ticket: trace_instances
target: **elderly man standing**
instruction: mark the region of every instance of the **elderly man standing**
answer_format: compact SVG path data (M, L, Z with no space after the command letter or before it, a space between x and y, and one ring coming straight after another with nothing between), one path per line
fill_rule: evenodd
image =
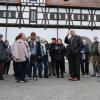
M80 67L81 55L80 51L82 44L82 40L80 36L76 35L74 30L70 30L72 31L68 32L67 36L65 38L65 43L68 44L69 44L69 52L71 56L69 57L70 61L70 68L71 66L70 70L70 74L71 74L69 78L67 79L70 80L75 81L79 81L80 79ZM69 34L71 36L69 39Z

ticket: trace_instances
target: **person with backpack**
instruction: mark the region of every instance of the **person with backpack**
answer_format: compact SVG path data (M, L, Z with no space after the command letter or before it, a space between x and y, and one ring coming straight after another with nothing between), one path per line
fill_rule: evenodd
M99 62L99 53L98 48L99 44L98 37L94 37L94 41L91 45L91 56L93 67L94 74L90 76L93 76L91 77L96 76L97 67Z

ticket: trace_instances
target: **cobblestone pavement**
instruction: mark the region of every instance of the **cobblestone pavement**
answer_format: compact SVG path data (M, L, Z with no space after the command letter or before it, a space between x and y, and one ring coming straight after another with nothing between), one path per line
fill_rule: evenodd
M4 81L0 81L0 100L100 100L100 82L98 82L96 78L93 78L89 76L81 76L81 81L76 82L68 81L67 79L68 75L66 73L64 79L58 79L55 77L51 77L48 79L38 79L38 81L34 81L32 80L26 83L16 83L13 76L5 76L5 80Z

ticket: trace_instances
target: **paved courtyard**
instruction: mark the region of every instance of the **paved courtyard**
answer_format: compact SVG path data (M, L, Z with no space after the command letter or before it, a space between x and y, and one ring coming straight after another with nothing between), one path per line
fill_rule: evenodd
M0 81L0 100L100 100L100 82L98 82L96 78L92 78L89 76L81 76L81 81L76 82L68 81L67 79L68 75L66 73L64 79L58 79L55 77L51 77L48 79L38 79L38 81L34 81L32 80L27 83L16 83L13 76L5 76L5 81ZM12 72L10 69L10 73L12 74Z

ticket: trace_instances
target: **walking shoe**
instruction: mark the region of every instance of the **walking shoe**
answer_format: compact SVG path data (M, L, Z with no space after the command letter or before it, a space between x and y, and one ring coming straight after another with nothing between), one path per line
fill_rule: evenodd
M90 75L90 73L86 73L86 75Z
M0 75L0 80L4 80L4 79L3 75Z
M72 80L73 78L74 77L69 77L68 80Z
M31 77L28 77L27 80L31 80Z
M48 76L51 76L51 74L48 74Z
M85 74L86 73L82 73L83 77Z
M57 74L57 78L60 78L59 74L58 76Z
M42 78L42 75L39 75L39 78Z
M61 78L64 78L64 75L61 75Z
M22 81L21 79L20 83L24 83L23 79Z
M95 77L96 75L97 74L93 74L92 76L91 74L91 77Z
M0 78L0 80L4 80L4 78Z
M16 80L17 83L20 83L20 80Z
M43 77L45 78L50 78L47 76L47 75Z
M33 80L36 81L37 79L37 77L34 77Z
M72 81L79 81L81 79L79 78L75 77L77 78L73 78Z
M53 72L53 76L56 76L55 72L54 74Z
M15 74L12 74L12 76L15 76Z
M29 81L25 79L24 82L28 82Z

